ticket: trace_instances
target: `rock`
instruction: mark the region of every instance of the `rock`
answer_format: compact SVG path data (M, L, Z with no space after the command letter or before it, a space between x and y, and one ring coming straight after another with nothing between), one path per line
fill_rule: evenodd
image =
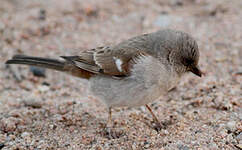
M0 149L4 148L5 146L5 144L4 143L0 143Z
M11 117L10 117L6 119L2 119L0 122L0 126L1 130L3 130L5 132L14 132L16 130L17 126L16 127L17 121L15 118Z
M34 76L41 77L46 77L45 73L45 69L43 68L32 66L30 66L30 71L32 72Z
M41 92L46 92L51 88L48 86L44 85L40 85L39 87L38 85L38 90Z
M238 144L234 146L240 150L242 149L242 144Z
M46 18L46 10L44 9L40 9L39 11L39 15L38 19L41 20L45 20Z
M210 143L212 144L209 144L208 148L212 150L214 150L218 149L218 146L214 143Z
M231 121L227 123L226 128L231 131L232 131L232 132L236 130L236 121Z
M22 138L30 137L30 133L28 132L23 132L21 135Z
M179 144L178 144L177 148L180 150L189 150L189 147L185 145Z
M23 100L24 105L28 107L37 108L41 108L42 106L42 102L38 100L33 99L29 99L27 100Z
M92 5L89 5L84 8L84 13L88 16L96 16L94 17L98 16L98 8L96 8L96 7Z
M171 5L176 6L183 6L184 4L185 3L181 0L171 0L170 3Z
M241 133L234 138L237 140L241 145L242 143L242 132L239 132Z

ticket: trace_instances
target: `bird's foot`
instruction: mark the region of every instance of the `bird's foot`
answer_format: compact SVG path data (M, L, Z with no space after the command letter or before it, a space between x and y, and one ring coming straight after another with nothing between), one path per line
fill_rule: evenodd
M102 136L106 137L108 139L117 139L123 136L124 134L124 130L123 130L119 128L110 127L106 126L103 130L102 132Z
M154 130L157 130L155 131L160 132L163 128L164 130L164 126L159 122L156 122L154 126L153 125Z

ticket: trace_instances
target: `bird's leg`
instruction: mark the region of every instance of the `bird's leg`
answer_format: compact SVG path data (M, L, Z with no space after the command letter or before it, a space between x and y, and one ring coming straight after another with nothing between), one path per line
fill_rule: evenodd
M112 114L112 109L110 106L108 109L108 113L109 113L107 122L104 131L103 129L104 133L104 136L108 138L109 139L114 139L119 137L117 136L115 130L113 129Z
M151 108L146 104L145 107L146 105L146 107L150 112L152 116L154 121L156 122L156 126L155 129L159 131L160 129L161 131L162 126L160 122L153 112Z
M108 108L109 114L108 118L107 123L102 133L104 137L108 138L109 139L116 139L123 135L124 131L116 128L114 128L113 124L114 126L112 119L112 108L110 107Z
M106 127L112 127L112 108L110 106L108 109L108 113L109 113L107 122Z

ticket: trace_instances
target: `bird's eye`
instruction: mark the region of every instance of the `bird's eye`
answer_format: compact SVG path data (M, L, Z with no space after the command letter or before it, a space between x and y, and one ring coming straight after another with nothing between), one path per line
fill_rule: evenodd
M185 66L189 66L193 63L195 62L191 59L187 58L185 58L183 63L184 63Z

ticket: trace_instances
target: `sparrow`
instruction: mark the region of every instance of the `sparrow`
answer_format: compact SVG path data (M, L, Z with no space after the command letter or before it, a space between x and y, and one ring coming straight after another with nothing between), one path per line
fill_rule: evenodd
M148 104L158 99L176 86L180 78L186 73L191 72L200 77L202 76L202 72L199 68L198 64L199 58L199 51L197 43L193 37L186 33L179 31L168 29L155 32L134 37L117 44L108 46L94 48L83 51L78 55L74 56L60 56L63 60L21 55L16 55L11 59L6 62L6 64L21 64L42 67L56 70L70 74L77 77L89 80L87 89L100 100L105 103L109 111L108 124L111 122L112 118L111 108L116 107L134 107L145 106L150 112L157 126L162 127L158 119Z

